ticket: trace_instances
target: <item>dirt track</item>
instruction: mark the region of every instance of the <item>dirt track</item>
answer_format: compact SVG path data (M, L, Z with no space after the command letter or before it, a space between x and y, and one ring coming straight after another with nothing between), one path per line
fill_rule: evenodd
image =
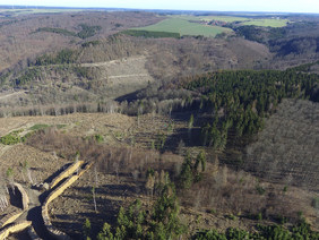
M119 96L135 91L141 88L146 87L149 82L154 82L154 79L149 73L145 66L147 61L147 57L132 57L123 59L104 62L90 63L85 63L81 64L82 67L99 68L101 75L101 79L99 80L107 81L113 89L113 93L119 92L118 93Z

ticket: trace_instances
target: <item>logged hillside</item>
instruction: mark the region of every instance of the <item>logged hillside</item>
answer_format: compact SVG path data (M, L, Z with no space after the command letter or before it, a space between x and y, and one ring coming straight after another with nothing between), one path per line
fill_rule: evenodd
M50 191L53 179L71 164L82 160L86 163L68 176L77 180L48 206L48 216L54 227L75 239L88 238L101 240L114 239L319 239L318 152L317 145L319 87L318 64L318 53L317 21L296 16L284 16L285 27L242 26L246 24L228 20L225 26L234 30L234 34L219 34L215 38L199 36L178 36L164 32L145 31L140 35L127 29L152 25L164 19L166 15L141 12L83 12L53 14L19 15L0 20L1 43L0 104L0 221L21 209L13 184L20 183L30 196L33 210L20 216L16 222L31 219L34 231L40 236L46 236L40 222L31 218L41 207L47 196L66 182L68 177ZM10 237L14 239L26 239L27 230ZM257 26L260 19L249 17ZM216 21L208 24L225 24ZM200 20L197 25L205 24Z

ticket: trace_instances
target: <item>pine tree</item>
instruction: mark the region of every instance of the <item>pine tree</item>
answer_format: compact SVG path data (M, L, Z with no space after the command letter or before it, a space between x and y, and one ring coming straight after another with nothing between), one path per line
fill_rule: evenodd
M191 170L191 166L188 164L186 164L182 169L180 177L181 187L187 189L191 187L193 182L193 174Z
M197 155L196 161L194 167L195 170L198 171L199 171L199 166L201 166L201 167L200 171L204 172L206 169L206 158L205 153L206 152L202 151Z
M97 240L112 240L114 239L113 235L111 231L111 227L108 223L104 223L102 231L97 235Z
M91 238L90 237L91 229L91 223L89 219L87 217L83 226L83 231L86 238L87 239Z
M125 214L125 209L122 207L120 207L119 213L117 219L117 220L118 225L122 226L120 225L127 226L128 224L128 220L126 215Z
M184 162L183 162L181 171L179 179L181 187L186 189L191 187L193 182L192 164L192 163L189 151L188 153L187 151L187 155L185 157Z

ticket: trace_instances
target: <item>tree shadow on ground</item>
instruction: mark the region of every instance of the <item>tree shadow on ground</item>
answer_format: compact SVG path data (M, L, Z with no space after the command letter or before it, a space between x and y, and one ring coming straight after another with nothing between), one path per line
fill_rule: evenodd
M108 196L121 197L130 196L135 193L135 189L136 190L134 186L132 186L124 184L111 184L109 185L102 185L96 188L95 189L96 194L106 195ZM86 195L88 194L92 195L92 187L74 187L74 190L85 193ZM77 198L79 197L75 197L73 198Z
M60 169L55 172L46 179L42 182L51 183L54 178L55 178L62 172L72 164L73 163L68 163L64 165L63 165Z
M22 203L22 196L20 192L16 187L10 187L8 188L9 192L10 202L11 205L19 208L23 208Z
M170 151L174 153L178 154L181 143L186 147L191 147L202 146L202 142L200 138L201 132L200 128L194 128L190 129L186 128L179 128L181 129L176 129L172 135L166 140L165 145L163 151Z

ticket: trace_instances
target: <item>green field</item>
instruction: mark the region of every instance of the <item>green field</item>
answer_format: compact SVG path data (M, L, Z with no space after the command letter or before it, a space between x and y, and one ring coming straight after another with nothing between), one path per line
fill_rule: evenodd
M286 19L272 19L267 18L263 19L252 19L247 22L242 22L242 25L249 25L265 27L282 27L286 26L289 21Z
M173 18L182 19L190 21L204 21L209 22L213 20L221 21L229 23L237 21L247 21L251 19L247 18L240 17L224 16L197 16L185 15L182 15L178 16L170 16Z
M266 18L260 18L260 19L252 17L246 17L248 18L243 17L223 16L192 16L182 15L182 16L175 17L177 16L172 16L172 18L179 19L181 19L191 21L204 21L209 22L213 20L220 21L228 23L236 22L240 22L241 25L251 25L265 27L282 27L286 26L289 21L286 19Z
M236 22L236 21L239 22L248 21L251 19L247 18L240 17L224 16L199 16L198 18L201 20L205 21L209 21L208 22L213 20L227 22L227 23Z
M225 32L226 33L231 33L232 29L215 26L208 26L197 23L189 22L189 20L177 17L173 17L175 18L169 18L162 21L156 24L145 27L137 28L132 28L135 30L140 30L156 32L162 32L179 33L181 36L186 35L191 35L195 36L200 35L208 37L214 37L218 34Z
M32 8L24 9L19 9L15 8L13 9L0 9L0 14L10 14L11 16L22 15L32 14L41 13L53 13L68 12L72 12L83 11L83 9L30 9Z

